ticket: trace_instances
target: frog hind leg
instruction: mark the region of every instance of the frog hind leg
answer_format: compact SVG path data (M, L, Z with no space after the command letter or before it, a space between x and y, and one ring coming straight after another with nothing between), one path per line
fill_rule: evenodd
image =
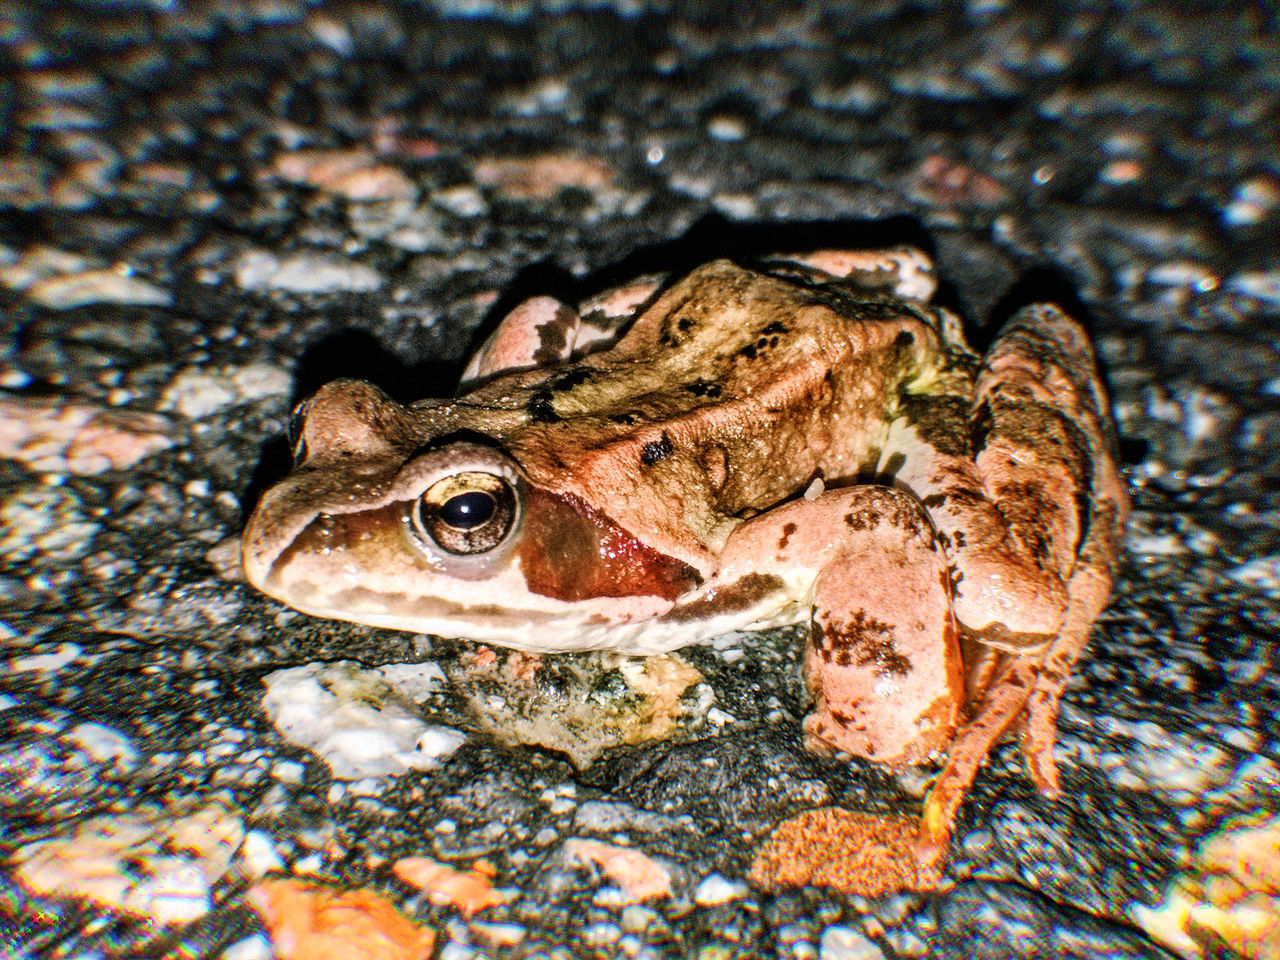
M522 302L504 317L483 344L472 356L460 381L458 392L462 393L481 382L499 374L546 365L568 358L572 352L580 319L576 311L553 297L537 296Z
M1106 502L1099 505L1094 514L1093 526L1102 530L1085 544L1077 570L1073 573L1068 589L1070 601L1063 625L1045 653L1022 718L1021 745L1030 776L1043 793L1055 797L1060 791L1053 755L1060 698L1075 662L1086 646L1092 625L1107 604L1113 577L1111 566L1118 546L1120 527L1115 518L1112 504Z
M462 377L458 391L462 393L483 381L504 373L543 366L578 357L587 352L606 347L618 338L639 309L652 301L666 278L657 275L639 278L631 283L586 300L576 309L550 296L536 296L522 302L507 314L472 357Z
M775 259L803 265L828 276L844 280L852 286L869 291L891 291L895 296L923 301L929 301L936 291L937 284L933 263L927 255L914 247L900 246L875 250L827 249L804 253L780 254Z
M1110 565L1119 531L1115 518L1100 516L1093 521L1098 533L1085 544L1079 567L1068 584L1068 608L1058 633L1046 650L1029 656L985 649L975 660L981 665L980 692L970 699L970 717L951 745L945 767L936 778L925 801L916 856L922 862L929 862L946 853L951 825L982 763L1006 731L1014 725L1021 724L1021 747L1032 780L1041 792L1054 797L1059 793L1057 772L1053 757L1059 700L1075 661L1085 647L1092 624L1106 604L1111 584Z
M989 352L975 388L975 418L983 424L981 447L974 459L983 488L1005 521L1008 540L1044 567L1047 581L1062 583L1062 615L1045 643L1018 649L1019 637L998 631L974 634L989 647L972 665L982 663L983 678L970 693L971 716L954 741L946 765L926 799L921 836L921 856L945 844L953 818L985 756L1008 727L1021 723L1023 751L1031 778L1042 791L1055 795L1059 784L1052 756L1059 700L1073 664L1086 645L1091 626L1108 600L1127 504L1117 467L1107 403L1086 334L1079 325L1055 306L1035 305L1022 310L1006 325Z

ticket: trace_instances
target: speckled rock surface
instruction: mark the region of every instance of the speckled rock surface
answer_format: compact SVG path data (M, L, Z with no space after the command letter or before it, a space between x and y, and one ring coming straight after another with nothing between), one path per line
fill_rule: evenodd
M712 4L554 3L539 12L499 0L405 5L242 3L6 5L0 22L0 408L5 418L0 464L0 950L24 957L270 957L272 947L248 891L266 874L377 892L355 900L432 930L436 957L1161 957L1171 949L1223 957L1257 948L1221 931L1175 937L1149 918L1179 876L1192 892L1205 838L1279 810L1280 362L1280 160L1276 153L1280 44L1260 5L1001 3L738 6L725 24ZM1112 391L1135 510L1121 582L1065 698L1060 727L1061 799L1038 798L1011 743L995 752L962 812L942 890L862 901L811 889L765 894L745 883L753 848L780 818L825 803L876 811L916 809L927 777L817 759L801 750L802 695L794 633L738 635L682 653L715 695L710 718L690 739L618 747L581 771L550 750L501 746L445 685L401 700L466 741L432 768L346 781L274 729L262 703L268 674L319 662L432 663L444 678L475 651L466 644L315 620L277 606L235 578L233 541L257 495L288 467L283 431L292 403L334 376L371 378L401 400L449 393L479 329L528 293L589 293L621 278L725 255L904 240L928 246L977 343L1014 307L1034 297L1064 299L1090 326ZM124 848L185 869L182 908L149 917L31 884L33 850L58 877L115 863L111 889L135 890L150 867L126 856L92 862L75 835L108 836L113 817ZM396 878L396 861L424 856L492 878L502 901L469 917ZM239 851L196 876L196 854L164 840L199 812L245 831ZM643 899L610 871L628 862L665 879L672 893ZM574 840L634 848L642 857L584 857ZM405 935L409 956L433 937Z

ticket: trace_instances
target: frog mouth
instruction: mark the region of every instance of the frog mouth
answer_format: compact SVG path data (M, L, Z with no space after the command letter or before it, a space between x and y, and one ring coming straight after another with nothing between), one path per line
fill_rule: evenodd
M279 595L272 587L272 572L303 534L319 517L361 512L387 505L395 500L394 483L397 471L357 463L349 465L339 477L325 470L304 468L295 472L265 493L252 514L242 536L242 559L246 577L251 584L274 597Z

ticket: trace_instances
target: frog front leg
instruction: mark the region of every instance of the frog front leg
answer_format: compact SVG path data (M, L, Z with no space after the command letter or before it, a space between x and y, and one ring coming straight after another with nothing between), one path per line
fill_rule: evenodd
M804 669L815 707L804 723L806 745L817 752L847 754L889 765L919 763L947 749L961 719L966 686L952 607L950 566L926 509L912 494L886 486L862 485L833 489L811 499L794 500L743 523L726 544L717 580L729 584L776 570L788 583L794 598L811 606L811 619ZM782 870L769 867L753 872L761 882L830 882L844 889L870 894L937 883L941 858L917 859L920 822L910 817L869 815L824 808L785 821L756 862L782 861ZM852 818L857 836L803 841L800 846L819 846L826 866L797 874L797 859L777 837L807 831L810 817Z
M717 579L731 584L739 577L781 571L800 601L811 604L810 638L805 657L806 679L816 707L804 723L807 746L821 752L842 752L889 764L918 763L946 747L956 730L964 697L964 678L953 612L948 562L926 510L914 496L887 486L861 485L832 490L811 499L794 500L741 524L724 547Z

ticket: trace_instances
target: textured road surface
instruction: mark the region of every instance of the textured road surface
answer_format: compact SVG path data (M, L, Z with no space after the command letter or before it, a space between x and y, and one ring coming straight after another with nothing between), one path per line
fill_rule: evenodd
M1148 915L1175 881L1204 897L1202 843L1240 824L1261 825L1280 808L1276 629L1280 626L1280 364L1277 360L1280 44L1262 5L968 3L740 6L726 23L715 4L557 3L542 13L498 2L399 5L262 3L15 4L0 14L0 618L1 954L21 957L270 956L270 946L244 891L265 869L380 891L437 936L438 957L1146 957L1246 950L1224 934L1177 938ZM1064 701L1058 752L1064 796L1038 798L1011 743L996 751L962 813L945 889L864 901L813 889L767 894L745 884L752 848L780 818L824 802L877 810L916 802L922 781L808 757L800 747L801 696L793 634L741 638L686 653L714 691L717 722L690 739L613 752L581 772L550 752L503 747L477 733L457 699L440 693L427 714L470 735L440 769L341 784L321 759L281 739L260 706L267 674L316 661L433 662L448 674L474 653L465 645L314 620L282 609L235 578L233 540L260 491L288 467L283 431L292 404L332 376L368 377L402 400L448 394L478 330L525 294L587 292L628 275L770 250L908 240L928 247L976 343L1018 304L1050 296L1070 305L1092 330L1113 396L1135 510L1121 582ZM18 877L40 842L81 832L63 858L83 873L86 824L166 823L200 806L254 839L180 899L183 921L158 925L82 897L48 896ZM389 864L407 855L490 863L511 900L470 920L394 879ZM610 879L573 865L564 844L575 836L634 846L669 871L673 895L625 906ZM152 869L135 847L107 870L135 892Z

